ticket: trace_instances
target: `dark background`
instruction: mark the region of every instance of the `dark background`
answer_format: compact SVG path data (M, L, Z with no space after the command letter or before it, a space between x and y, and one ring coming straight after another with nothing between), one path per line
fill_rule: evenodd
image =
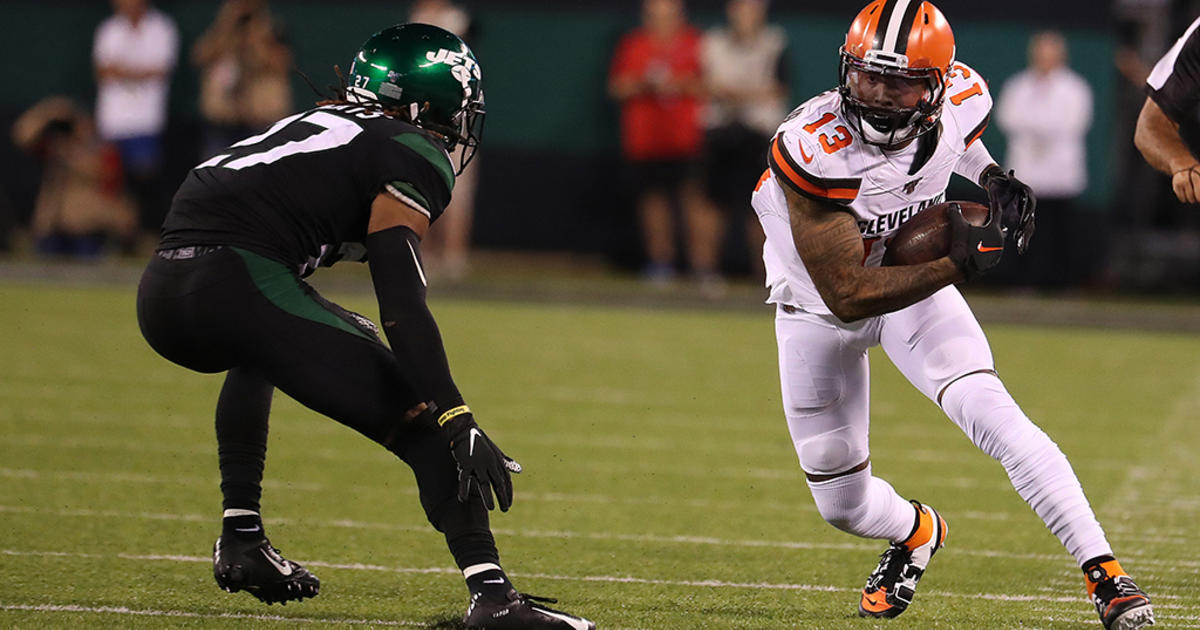
M479 29L472 45L482 65L488 110L474 238L480 248L608 253L618 263L628 263L638 250L630 204L620 191L615 106L604 93L609 57L620 35L638 23L640 2L633 0L489 0L461 3L471 11ZM1132 150L1131 138L1119 126L1115 106L1121 85L1112 63L1119 36L1110 10L1103 4L1076 0L987 2L946 0L937 3L955 28L959 58L988 78L995 96L1004 80L1024 66L1027 39L1034 31L1056 27L1069 39L1072 67L1091 83L1096 101L1095 119L1088 139L1091 186L1082 201L1100 224L1113 212L1114 156ZM111 11L107 1L6 0L0 9L0 76L7 78L0 94L0 125L7 130L19 112L47 95L65 94L90 107L95 91L90 59L93 30ZM409 4L366 0L331 2L273 0L272 11L285 23L297 66L322 86L333 82L333 64L348 65L351 55L371 32L405 19ZM836 83L837 50L859 3L776 0L771 18L788 32L792 102L798 103ZM180 59L172 82L166 185L172 190L198 159L197 72L188 59L191 45L216 15L217 1L163 0L156 5L175 19L181 35ZM7 223L24 223L31 211L39 175L35 164L6 141L0 143L0 214L9 205ZM722 0L688 0L689 13L696 26L708 27L722 20ZM296 109L308 108L315 96L298 76L292 81ZM990 128L983 137L998 160L1004 156L1003 135ZM949 191L951 199L977 195L961 182Z

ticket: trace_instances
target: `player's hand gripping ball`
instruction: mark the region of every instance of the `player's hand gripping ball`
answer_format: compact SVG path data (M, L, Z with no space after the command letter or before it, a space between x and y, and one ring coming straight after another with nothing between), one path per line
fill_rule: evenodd
M958 206L961 210L963 218L973 226L984 226L988 220L989 209L986 205L965 201L951 201L927 207L906 221L889 240L882 262L883 266L897 266L918 264L932 261L950 254L952 237L952 228L950 219L947 214L951 207Z

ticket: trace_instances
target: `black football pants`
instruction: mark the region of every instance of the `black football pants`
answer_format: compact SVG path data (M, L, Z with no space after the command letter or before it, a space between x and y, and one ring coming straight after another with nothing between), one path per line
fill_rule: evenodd
M143 336L158 353L175 363L200 372L228 371L217 406L216 424L225 508L258 509L271 399L274 387L311 409L340 422L392 450L414 470L422 504L431 523L444 534L459 567L499 561L482 502L457 502L457 468L445 437L433 430L402 426L404 414L421 400L402 377L396 356L380 341L371 322L326 300L283 264L233 247L178 249L154 256L141 278L136 306Z

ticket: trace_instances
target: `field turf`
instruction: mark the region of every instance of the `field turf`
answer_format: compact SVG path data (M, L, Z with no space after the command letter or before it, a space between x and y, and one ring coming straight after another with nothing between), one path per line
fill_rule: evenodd
M872 395L874 467L903 494L937 506L952 526L946 549L935 558L908 613L888 623L856 618L856 595L884 545L843 535L821 521L811 502L781 417L770 310L727 312L439 299L433 301L458 383L491 437L524 465L513 510L492 520L506 567L521 590L560 598L559 607L593 618L604 629L1098 629L1078 568L1011 488L1001 467L982 454L877 353ZM0 628L458 627L467 594L440 537L426 524L408 468L358 434L276 395L263 500L268 531L275 545L322 577L322 593L317 599L270 609L247 595L219 592L211 577L210 549L220 524L212 414L221 377L197 375L167 363L145 346L134 322L133 289L8 283L0 287ZM1193 527L1200 521L1200 335L987 324L999 368L1022 407L1059 443L1072 462L1124 565L1154 598L1161 628L1200 628L1200 553ZM363 294L330 294L346 306L372 315L376 308Z

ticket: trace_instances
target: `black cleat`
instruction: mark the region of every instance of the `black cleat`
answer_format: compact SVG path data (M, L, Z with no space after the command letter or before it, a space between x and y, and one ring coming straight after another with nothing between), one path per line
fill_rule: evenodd
M232 593L242 590L246 591L264 603L270 604L314 597L319 593L320 581L316 576L297 563L284 559L265 537L245 542L230 539L218 538L214 545L213 562L214 578L223 590Z
M1149 598L1124 571L1116 560L1110 560L1085 567L1085 572L1090 601L1095 605L1100 619L1106 630L1137 630L1155 623L1153 609Z
M555 599L537 597L510 590L502 601L486 598L480 593L473 594L464 619L467 628L473 630L595 630L595 624L588 620L543 606L535 602L557 603Z
M877 567L870 576L860 596L858 613L860 617L893 618L904 612L913 600L918 582L922 577L931 558L944 544L948 529L946 522L934 509L916 501L911 501L916 510L916 519L913 530L908 539L902 542L893 542L883 554Z

